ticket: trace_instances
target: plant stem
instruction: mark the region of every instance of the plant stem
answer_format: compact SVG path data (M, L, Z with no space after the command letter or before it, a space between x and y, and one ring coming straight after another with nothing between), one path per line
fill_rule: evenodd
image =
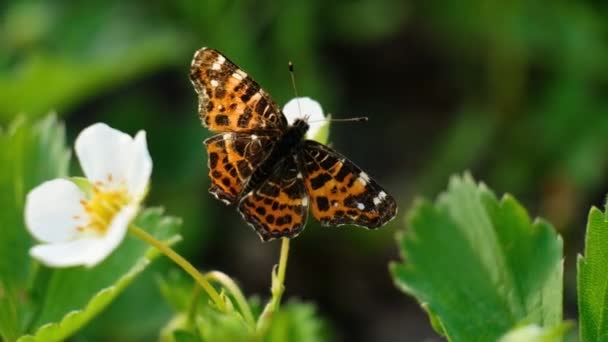
M197 309L198 303L201 293L201 287L199 286L194 286L187 313L187 322L188 326L194 326L196 318Z
M226 312L226 305L216 290L194 266L171 248L165 243L160 241L142 229L132 224L129 228L130 232L150 245L156 248L178 265L191 276L195 279L195 280L207 293L221 311Z
M257 326L258 331L264 332L269 326L273 313L277 312L280 306L281 298L284 292L284 283L289 250L290 238L283 238L281 248L278 271L276 265L272 272L272 282L271 291L272 297L270 301L266 306L259 318Z
M211 271L205 275L209 280L214 281L220 284L232 294L238 305L241 313L246 322L252 327L255 328L255 320L253 314L249 305L246 299L242 293L240 289L233 280L227 275L219 271Z
M290 238L282 238L280 257L278 269L278 274L276 280L279 280L276 285L273 280L272 291L273 296L272 300L273 306L273 311L278 311L280 304L281 299L285 289L284 284L289 251L290 242Z

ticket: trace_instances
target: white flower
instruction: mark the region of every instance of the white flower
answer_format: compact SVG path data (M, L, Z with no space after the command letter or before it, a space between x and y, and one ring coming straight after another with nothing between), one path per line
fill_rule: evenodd
M46 265L54 267L64 267L82 265L92 267L106 258L122 241L130 223L137 213L141 202L145 196L152 169L152 161L147 148L145 132L141 131L134 138L103 123L97 123L83 130L75 141L76 154L92 190L88 195L72 181L61 179L48 181L31 190L27 196L25 208L25 220L27 228L34 237L42 243L31 248L30 255Z
M284 107L283 110L289 124L292 125L296 119L302 119L308 122L310 127L306 135L307 139L326 140L326 137L318 137L323 134L322 129L328 126L329 122L325 119L321 105L316 101L308 97L299 97L291 99ZM326 141L320 141L324 143Z
M548 337L552 337L554 333L554 329L544 329L535 324L530 325L521 327L512 330L508 333L499 339L499 342L515 342L534 341L553 340Z

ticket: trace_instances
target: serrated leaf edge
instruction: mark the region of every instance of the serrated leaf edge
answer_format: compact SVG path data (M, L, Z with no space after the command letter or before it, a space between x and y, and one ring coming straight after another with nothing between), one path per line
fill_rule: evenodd
M434 314L430 309L429 303L422 301L415 295L415 291L406 284L398 280L396 276L400 268L407 266L407 252L401 246L406 238L412 240L415 236L408 226L412 225L413 221L423 207L430 206L432 210L437 210L438 205L441 205L442 199L455 189L462 186L471 185L478 191L478 199L483 203L482 197L487 196L502 209L506 204L511 203L524 212L532 233L537 233L541 230L553 227L551 223L542 217L533 217L527 209L518 201L516 197L509 193L505 193L499 198L484 182L475 180L470 172L466 171L462 175L458 174L452 175L449 179L447 188L436 196L435 200L431 201L423 197L416 198L414 202L406 214L405 220L406 228L396 232L395 236L399 249L400 260L391 261L388 266L395 286L405 293L410 295L418 302L422 309L426 312L431 324L436 332L451 341L451 338L444 327L440 317ZM563 239L559 233L553 229L556 240L563 252ZM562 257L559 264L563 270L564 257Z
M51 336L57 340L61 340L68 337L80 328L101 311L135 279L137 275L143 271L152 261L157 255L150 255L150 253L145 253L146 256L141 259L124 275L118 279L116 283L99 291L91 298L83 309L70 311L58 322L49 323L41 326L37 330L33 335L25 335L20 337L16 342L43 341L49 341L49 337L44 335L58 331L58 336ZM62 332L63 327L70 324L81 315L84 316L82 324L71 331ZM85 316L89 313L91 313L89 317ZM104 299L107 302L103 303Z

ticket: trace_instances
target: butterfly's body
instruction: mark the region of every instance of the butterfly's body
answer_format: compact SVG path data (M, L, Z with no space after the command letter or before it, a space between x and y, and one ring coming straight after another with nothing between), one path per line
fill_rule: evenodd
M284 158L289 157L295 153L300 149L306 133L309 127L305 120L296 120L293 125L289 126L286 131L282 134L273 148L272 151L265 161L253 172L242 193L247 193L253 189L258 188L272 174L276 167L280 165Z
M260 86L234 64L216 50L204 48L195 52L190 75L193 84L199 96L199 112L203 125L218 134L205 141L209 156L210 193L226 203L238 205L238 210L246 221L253 226L264 241L281 237L294 237L304 228L310 208L313 215L323 226L352 224L370 228L380 227L393 218L397 210L396 202L375 181L348 159L326 146L304 138L309 126L305 120L299 119L290 125L277 105Z

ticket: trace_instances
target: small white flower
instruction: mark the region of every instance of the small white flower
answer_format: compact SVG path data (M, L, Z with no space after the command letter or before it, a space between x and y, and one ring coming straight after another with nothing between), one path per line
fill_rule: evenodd
M307 121L310 127L306 135L307 139L317 139L319 134L323 127L329 124L324 115L321 105L316 101L308 97L299 97L291 99L284 107L283 110L289 124L292 125L296 119L302 119Z
M31 234L42 243L31 248L30 255L48 266L57 267L65 267L81 265L92 267L106 258L122 241L130 223L137 214L141 202L145 196L152 169L152 161L147 148L145 131L140 131L134 138L103 123L97 123L83 130L75 141L76 154L84 173L93 189L88 196L73 182L63 179L57 179L46 182L31 190L27 196L25 208L25 219L26 225Z
M550 328L546 330L535 324L530 325L521 327L512 330L508 333L499 339L499 342L514 342L535 341L552 340L547 337L553 336Z

